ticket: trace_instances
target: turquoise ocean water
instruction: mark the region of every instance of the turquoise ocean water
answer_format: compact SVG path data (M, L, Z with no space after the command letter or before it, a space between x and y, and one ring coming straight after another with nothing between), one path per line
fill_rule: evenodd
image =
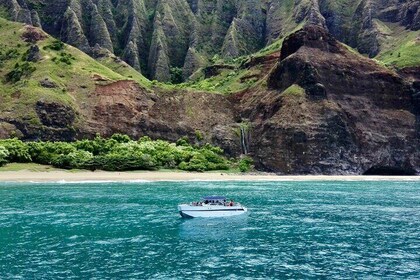
M121 183L53 183L44 184L0 183L0 279L233 279L317 279L321 278L350 279L366 278L373 279L420 279L420 181L384 182L239 182L143 182ZM243 217L214 219L181 219L176 208L178 203L196 200L203 195L225 195L249 207L249 214Z

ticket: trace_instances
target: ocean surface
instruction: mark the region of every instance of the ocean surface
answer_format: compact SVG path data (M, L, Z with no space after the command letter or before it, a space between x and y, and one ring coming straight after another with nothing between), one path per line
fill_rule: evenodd
M383 181L353 182L202 182L191 181L187 182L77 183L0 183L0 279L255 279L359 279L420 279L420 181L387 182ZM202 196L215 194L227 196L249 207L249 214L241 217L212 219L182 219L177 212L177 203L197 200Z

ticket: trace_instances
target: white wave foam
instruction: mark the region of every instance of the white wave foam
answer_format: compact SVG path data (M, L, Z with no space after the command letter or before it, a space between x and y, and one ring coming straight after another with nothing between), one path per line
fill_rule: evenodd
M50 181L10 181L0 182L0 184L11 185L32 184L85 184L102 184L121 183L125 184L136 183L152 183L156 181L144 180L66 180L62 179L64 180Z
M272 177L268 178L230 178L227 175L226 178L192 179L154 179L150 180L140 179L131 179L121 180L117 179L79 180L67 180L63 179L50 181L42 179L38 181L34 180L28 181L24 180L18 181L6 181L0 182L0 185L16 185L18 186L22 184L106 184L110 183L133 184L151 183L160 182L236 182L254 183L287 182L362 182L371 181L394 182L409 182L420 181L420 176L397 176L399 177L391 176L323 176L279 176L275 178Z

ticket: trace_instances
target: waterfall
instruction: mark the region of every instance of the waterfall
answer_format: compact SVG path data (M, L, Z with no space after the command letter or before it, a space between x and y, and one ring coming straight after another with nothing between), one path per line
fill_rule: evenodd
M246 155L249 153L249 134L245 126L240 126L240 139L241 143L242 153Z

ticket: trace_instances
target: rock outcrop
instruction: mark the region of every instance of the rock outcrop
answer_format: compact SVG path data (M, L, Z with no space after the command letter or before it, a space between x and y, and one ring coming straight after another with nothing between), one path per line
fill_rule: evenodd
M288 174L361 174L371 169L400 171L405 174L413 174L420 171L420 161L419 114L412 87L396 73L385 68L366 58L351 52L332 37L324 28L310 25L287 38L283 44L280 61L269 76L268 83L269 90L259 90L246 93L242 99L242 117L247 118L252 122L254 138L251 142L251 150L260 168Z
M185 62L183 68L183 77L185 80L187 79L195 72L206 64L203 57L194 49L196 48L190 47L185 58Z
M90 45L92 46L98 45L103 48L107 49L113 53L113 44L111 40L111 37L108 31L108 28L103 17L99 12L97 6L93 3L91 10L91 16L89 25Z
M72 45L87 53L91 52L90 51L90 46L88 41L85 35L76 13L71 7L68 7L64 15L60 32L60 38L65 42L71 42Z
M36 62L40 60L41 60L42 56L41 58L39 47L36 45L31 45L27 53L26 60L27 61L32 62Z
M154 32L152 37L151 46L148 62L149 62L149 69L151 69L150 77L157 80L167 82L171 81L170 68L170 61L168 52L168 48L166 36L163 30L162 25L160 18L160 14L158 12L154 25Z
M124 60L135 69L140 72L141 72L141 69L137 46L136 42L130 41L125 50L122 57L123 57Z
M155 139L164 139L175 141L182 137L187 136L193 142L197 141L196 136L198 130L203 137L205 141L219 144L224 147L226 153L232 156L240 154L240 148L235 131L236 126L233 105L226 97L219 95L209 95L205 93L194 93L189 91L152 93L142 88L133 81L121 81L104 85L98 85L95 91L89 97L89 102L81 112L81 117L87 121L79 131L79 136L86 136L93 137L97 132L108 137L117 132L126 133L134 137L140 137L146 135Z
M75 120L77 113L74 109L69 106L56 102L52 102L45 100L38 100L34 105L34 109L39 119L39 123L33 123L29 122L23 118L12 118L8 117L4 119L0 119L0 137L3 138L17 137L29 140L37 140L42 139L48 141L72 141L76 138Z

